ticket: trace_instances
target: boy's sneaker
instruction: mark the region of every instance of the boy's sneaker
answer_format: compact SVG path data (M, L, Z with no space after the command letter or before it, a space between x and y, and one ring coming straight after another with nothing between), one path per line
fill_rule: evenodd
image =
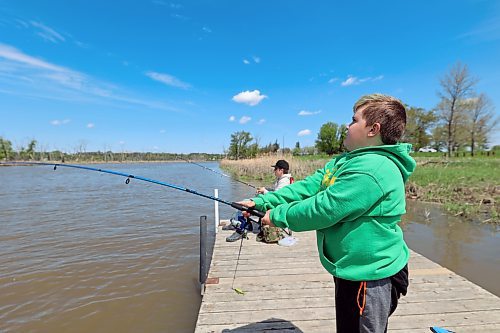
M227 243L228 242L234 242L240 240L243 236L242 234L237 231L236 231L231 235L226 238Z

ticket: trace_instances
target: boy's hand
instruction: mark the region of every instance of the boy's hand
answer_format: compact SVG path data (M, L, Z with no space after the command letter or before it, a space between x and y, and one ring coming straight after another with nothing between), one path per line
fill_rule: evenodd
M236 202L239 204L245 206L249 208L251 208L255 206L255 204L254 202L250 200L248 200L244 201ZM251 214L245 211L243 211L242 214L245 218L247 218L252 215Z
M271 227L275 227L274 223L270 220L270 214L271 210L267 210L265 215L261 220L262 225L269 225Z
M270 219L270 214L271 210L267 210L265 215L261 220L262 225L268 225L272 227L274 227L275 226ZM237 203L250 208L255 207L255 202L249 200L247 201L243 201L237 202ZM242 214L245 218L247 218L251 216L251 214L245 211L243 211Z
M258 193L256 194L265 194L267 192L265 187L259 187L256 192Z
M245 206L249 208L251 208L255 206L255 202L254 202L250 200L243 200L245 201L240 201L235 203Z

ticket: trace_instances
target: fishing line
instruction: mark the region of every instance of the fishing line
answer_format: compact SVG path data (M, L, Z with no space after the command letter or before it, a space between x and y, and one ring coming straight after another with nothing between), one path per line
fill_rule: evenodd
M246 236L244 235L242 235L240 244L239 249L236 265L233 277L232 285L231 289L235 291L237 293L241 295L244 295L245 292L242 289L238 288L234 288L234 284L236 276L237 270L239 263L240 256L244 238L246 238Z
M256 189L257 189L257 187L253 185L237 179L235 179L232 177L228 175L217 171L213 169L207 167L198 163L193 162L189 160L185 159L181 157L177 157L180 159L188 163L198 166L222 176L227 177L234 181L238 182L253 188Z
M125 183L129 184L131 179L135 179L175 189L199 196L219 202L230 206L238 210L247 212L260 218L264 217L265 213L250 207L247 207L236 202L232 202L221 199L214 196L201 193L194 190L177 185L164 182L157 180L135 175L120 172L116 171L71 164L50 163L40 162L0 162L0 165L40 165L53 166L55 171L59 166L64 167L80 169L110 174L125 177L127 178Z

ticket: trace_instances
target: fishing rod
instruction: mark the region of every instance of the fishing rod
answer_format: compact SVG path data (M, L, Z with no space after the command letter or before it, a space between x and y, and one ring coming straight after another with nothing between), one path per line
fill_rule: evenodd
M252 207L247 207L236 202L231 202L209 195L198 192L194 190L177 185L164 182L140 176L120 172L116 171L103 169L71 164L52 163L40 162L0 162L0 165L40 165L53 166L55 171L59 166L64 167L80 169L104 173L126 177L125 183L129 184L131 179L137 179L142 181L160 185L179 190L209 199L228 205L238 210L247 212L252 215L261 218L265 217L265 213L257 210Z
M237 179L235 179L232 177L228 175L217 171L213 169L207 167L198 163L185 159L181 157L177 157L180 159L188 163L190 163L203 168L207 170L211 171L222 176L227 177L233 180L248 186L253 188L256 189L257 189L257 187L253 185Z

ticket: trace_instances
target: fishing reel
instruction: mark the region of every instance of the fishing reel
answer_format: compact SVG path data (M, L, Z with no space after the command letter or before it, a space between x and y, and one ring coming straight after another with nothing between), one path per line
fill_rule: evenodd
M261 229L261 225L260 218L257 220L254 219L257 217L251 216L247 218L244 217L241 211L238 211L235 216L230 219L230 223L235 229L238 233L243 234L247 232L252 232L256 234L258 234L259 233Z

